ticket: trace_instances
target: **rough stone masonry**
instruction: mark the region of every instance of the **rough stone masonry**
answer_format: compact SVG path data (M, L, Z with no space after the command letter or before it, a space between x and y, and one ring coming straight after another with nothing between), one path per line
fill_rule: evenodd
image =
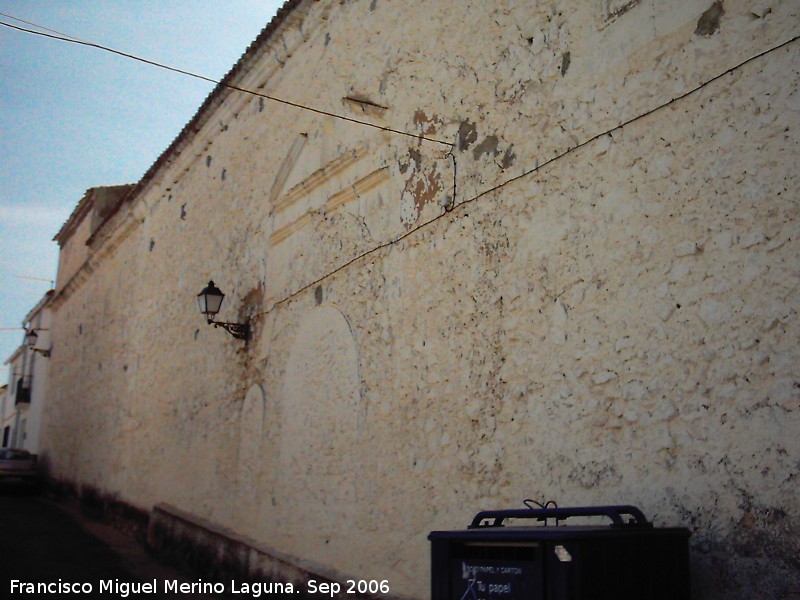
M799 193L800 1L619 0L512 2L354 0L339 2L291 1L245 54L226 80L235 86L411 134L400 135L219 87L145 176L94 230L77 227L61 238L62 252L81 247L82 260L63 260L54 301L47 455L54 476L147 511L164 502L331 573L389 581L395 594L426 598L429 584L428 530L463 527L479 509L521 507L522 498L553 499L563 505L636 504L658 524L690 526L694 598L795 598L800 585L797 484L800 470ZM204 324L193 298L210 278L227 294L220 320L250 321L254 335L246 344Z

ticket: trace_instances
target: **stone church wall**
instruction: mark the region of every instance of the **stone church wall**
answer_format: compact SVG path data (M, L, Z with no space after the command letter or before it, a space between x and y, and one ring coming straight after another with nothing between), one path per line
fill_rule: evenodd
M230 90L220 90L93 240L96 257L81 282L55 299L50 462L56 476L96 488L144 510L163 502L335 572L361 578L389 579L394 593L422 598L428 595L428 530L464 527L479 509L521 507L522 499L556 500L561 505L636 503L658 525L690 526L695 598L784 598L797 589L800 374L798 367L798 124L800 120L796 41L800 3L731 1L409 2L297 2L235 71L234 85L409 133L411 137L332 118ZM220 321L250 320L254 335L246 344L204 324L193 298L210 278L227 294Z

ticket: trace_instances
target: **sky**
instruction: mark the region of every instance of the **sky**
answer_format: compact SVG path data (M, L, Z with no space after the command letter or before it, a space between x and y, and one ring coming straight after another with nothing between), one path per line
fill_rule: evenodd
M59 245L52 240L88 187L136 183L190 120L214 86L209 83L92 48L25 33L0 25L0 385L8 381L8 368L3 364L23 341L22 321L48 290L56 277ZM284 0L0 0L0 22L42 31L41 27L218 80L222 79L275 14Z

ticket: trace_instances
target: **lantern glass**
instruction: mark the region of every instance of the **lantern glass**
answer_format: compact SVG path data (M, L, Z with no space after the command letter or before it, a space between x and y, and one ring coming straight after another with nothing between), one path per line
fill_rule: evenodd
M38 334L32 329L26 332L25 341L29 348L35 348L38 338Z
M213 321L214 317L219 311L225 295L215 286L213 281L209 281L208 286L201 291L197 296L198 304L201 313L205 315L209 323Z

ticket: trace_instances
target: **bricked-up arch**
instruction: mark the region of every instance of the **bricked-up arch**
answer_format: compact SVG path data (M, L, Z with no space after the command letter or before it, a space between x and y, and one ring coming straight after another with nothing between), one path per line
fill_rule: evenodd
M355 340L345 317L338 309L330 305L321 305L304 315L291 347L285 377L280 446L278 500L284 526L281 536L289 542L288 552L335 567L342 571L356 573L359 565L348 564L347 541L340 535L342 523L357 523L356 492L358 478L363 476L361 453L357 451L360 392L358 356Z
M261 386L256 384L249 389L243 403L240 422L239 457L239 486L243 501L247 502L252 501L256 495L257 489L256 485L260 478L260 457L264 432L265 404L264 392Z

